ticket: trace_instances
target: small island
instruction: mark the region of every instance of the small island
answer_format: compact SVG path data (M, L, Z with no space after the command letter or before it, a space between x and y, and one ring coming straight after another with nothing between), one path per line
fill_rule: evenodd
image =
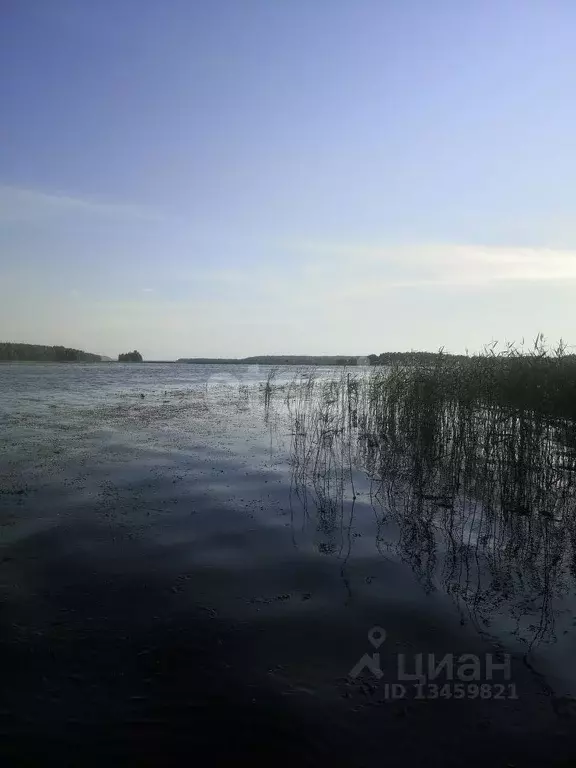
M142 355L136 350L121 354L118 355L118 362L142 362L143 360Z

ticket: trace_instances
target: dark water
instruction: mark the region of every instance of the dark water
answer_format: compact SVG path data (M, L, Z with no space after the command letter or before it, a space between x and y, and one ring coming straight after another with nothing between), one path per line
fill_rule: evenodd
M565 545L571 529L541 521L505 529L499 539L468 503L456 518L443 497L416 489L402 477L407 466L388 459L392 483L373 489L374 456L321 454L301 453L282 399L295 370L281 371L274 378L279 407L264 408L268 367L104 364L4 364L0 366L0 506L3 688L1 716L4 747L13 759L39 760L48 752L80 765L113 754L125 765L137 754L139 763L164 764L188 749L212 749L215 762L263 755L283 764L294 760L352 765L391 764L440 763L547 764L572 754L573 709L570 695L576 692L574 594L570 554ZM394 700L384 685L400 681L399 660L413 673L419 654L456 658L470 653L483 665L477 685L457 700L449 677L446 699L404 680L408 695ZM349 675L361 657L379 652L382 674ZM485 663L489 653L499 662L510 653L509 676L488 680ZM572 509L571 489L566 482L557 493L556 516ZM374 627L385 630L385 640L376 648ZM332 368L315 374L324 379L341 375Z

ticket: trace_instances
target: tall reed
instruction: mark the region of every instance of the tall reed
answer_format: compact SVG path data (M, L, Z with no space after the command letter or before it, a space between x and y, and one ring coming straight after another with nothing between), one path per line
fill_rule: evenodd
M337 377L325 381L309 371L296 376L277 405L285 413L290 430L290 452L294 485L300 495L310 494L317 510L317 524L324 534L341 526L345 502L355 498L354 475L359 471L370 478L379 534L377 544L383 550L391 548L411 566L426 590L443 588L466 614L486 629L495 611L511 622L518 637L532 643L554 636L555 606L572 587L576 569L576 357L565 354L564 344L549 352L540 336L529 351L509 345L499 353L493 344L480 355L455 359L441 353L422 364L342 370ZM391 519L400 531L395 542L382 533Z

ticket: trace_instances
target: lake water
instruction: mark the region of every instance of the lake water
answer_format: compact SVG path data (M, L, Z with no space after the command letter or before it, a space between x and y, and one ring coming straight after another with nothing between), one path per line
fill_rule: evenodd
M469 579L476 591L474 600L444 577L451 533L408 529L398 515L388 514L390 499L375 498L368 470L355 460L339 486L308 487L295 468L294 430L285 408L265 409L264 394L270 367L169 364L7 364L0 364L0 586L2 591L3 731L10 750L33 750L22 734L32 732L66 757L82 755L86 740L123 749L159 750L167 759L166 727L171 745L204 744L203 730L224 722L232 744L216 755L275 755L278 743L286 744L286 761L342 758L342 765L380 764L382 728L391 747L390 765L438 759L450 764L522 757L524 766L571 753L572 696L576 691L572 573L562 571L562 589L551 591L543 583L528 585L519 596L488 593L482 563ZM470 654L484 663L488 654L512 654L502 700L473 691L462 700L426 696L391 699L384 683L414 684L399 673L417 670L418 654L438 660ZM295 370L275 371L274 386L282 398ZM373 663L358 677L349 674L366 653ZM314 372L323 381L342 374L328 367ZM120 724L133 723L128 737L120 736ZM335 468L327 465L323 476L330 479ZM465 557L454 566L471 569ZM69 736L70 722L81 736ZM489 680L484 667L478 684Z

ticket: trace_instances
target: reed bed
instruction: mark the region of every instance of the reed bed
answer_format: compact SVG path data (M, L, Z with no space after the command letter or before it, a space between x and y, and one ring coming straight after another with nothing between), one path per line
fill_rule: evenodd
M345 515L350 527L358 473L370 478L372 503L378 522L378 546L383 554L392 551L410 565L426 590L443 588L480 628L488 629L494 611L506 616L518 638L530 643L553 639L555 629L556 606L572 592L576 571L576 358L564 354L563 344L548 352L540 336L529 353L510 346L498 355L492 346L481 355L455 359L440 353L432 364L374 367L364 371L344 369L332 380L320 380L313 371L300 371L284 390L269 389L266 404L268 411L277 407L288 426L294 487L301 498L313 498L319 530L324 534L343 528ZM388 535L391 522L399 533L394 541Z

